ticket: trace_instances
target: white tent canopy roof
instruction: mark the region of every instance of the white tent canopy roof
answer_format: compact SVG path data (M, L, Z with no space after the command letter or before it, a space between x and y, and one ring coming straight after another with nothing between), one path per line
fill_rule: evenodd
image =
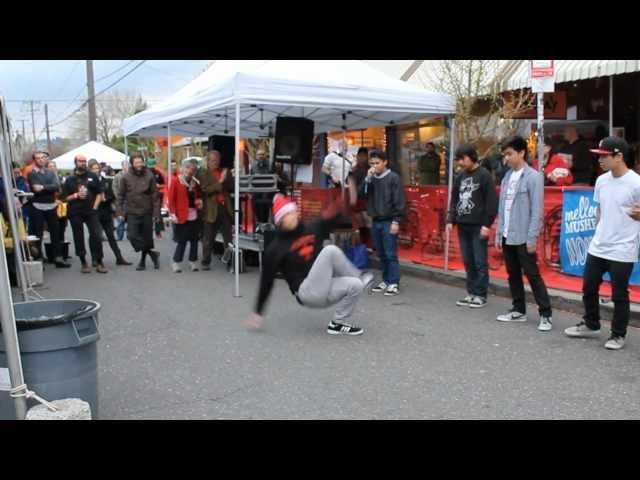
M364 128L376 125L386 125L412 122L428 116L452 115L456 109L454 99L447 95L429 92L421 88L387 76L361 61L293 60L281 61L252 60L248 61L218 61L198 77L164 102L125 120L123 124L124 135L156 136L167 135L167 124L171 121L171 135L192 136L233 135L235 126L235 104L240 103L241 137L256 138L267 135L269 123L279 116L307 117L315 121L314 133Z
M104 162L113 168L118 169L122 168L122 162L127 160L127 156L116 150L94 141L91 141L87 143L53 159L58 170L71 170L75 168L74 158L78 154L82 154L86 156L88 160L95 159L99 162Z

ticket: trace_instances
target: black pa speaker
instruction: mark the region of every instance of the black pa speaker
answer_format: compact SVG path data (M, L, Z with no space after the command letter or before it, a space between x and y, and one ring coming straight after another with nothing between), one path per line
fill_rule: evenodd
M220 167L230 169L234 168L235 152L235 136L230 136L215 135L208 138L208 151L215 150L220 151L221 157Z
M287 163L310 165L312 163L313 133L314 124L312 120L298 117L278 117L276 122L275 143L275 160L280 162Z

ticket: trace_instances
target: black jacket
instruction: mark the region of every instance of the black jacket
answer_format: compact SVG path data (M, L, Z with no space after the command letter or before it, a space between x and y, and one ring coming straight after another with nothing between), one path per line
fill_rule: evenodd
M56 194L60 189L60 184L57 174L47 169L39 169L33 168L28 176L28 180L31 191L35 193L32 199L32 203L52 204L56 202ZM45 188L39 192L35 192L33 188L34 185L41 185Z
M492 175L484 168L480 166L471 172L462 171L454 180L448 217L448 223L480 225L491 228L497 214L498 203L495 184Z
M102 193L99 177L93 173L88 171L80 173L76 170L73 175L69 176L63 184L62 193L62 199L68 202L68 216L90 213L95 203L96 196ZM69 200L68 197L78 192L81 185L85 185L89 193L85 199L76 198Z
M395 172L391 170L387 170L378 176L367 177L362 184L361 189L368 197L367 213L371 216L374 221L382 221L389 220L399 223L405 214L405 208L406 204L403 186L399 175Z
M260 283L259 292L254 310L261 315L273 287L273 283L278 272L282 273L292 293L296 294L301 284L308 274L313 264L323 247L324 240L328 238L331 231L338 226L342 220L339 216L329 220L318 219L308 224L300 223L297 229L293 231L287 231L277 230L274 238L269 245L263 255L264 260Z
M571 170L574 180L574 184L577 183L591 184L593 179L595 166L596 164L594 156L589 150L589 143L581 137L573 143L569 145L563 153L566 153L572 155L572 165Z

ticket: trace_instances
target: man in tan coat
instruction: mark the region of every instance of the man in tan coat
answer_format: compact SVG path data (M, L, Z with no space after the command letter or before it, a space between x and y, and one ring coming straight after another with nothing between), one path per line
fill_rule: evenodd
M222 261L228 261L232 250L228 247L232 241L233 205L229 193L233 188L233 178L227 169L220 169L221 154L216 149L207 153L206 168L201 168L196 177L200 183L204 203L202 213L202 241L203 247L202 270L211 270L210 266L214 242L218 233L221 232L225 247L225 254Z

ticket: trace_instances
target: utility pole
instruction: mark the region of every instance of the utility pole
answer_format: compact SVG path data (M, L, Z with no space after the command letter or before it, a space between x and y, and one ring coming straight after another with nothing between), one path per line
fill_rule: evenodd
M93 60L87 60L86 62L88 97L89 128L89 140L93 141L97 141L96 114L94 81L93 64Z
M47 150L51 155L51 144L50 133L48 115L48 106L46 103L44 107L45 117L46 132L47 144Z
M37 142L35 130L34 106L34 101L32 100L28 103L30 103L31 116L32 122L32 130L33 136L34 150L37 149Z
M22 135L23 141L24 143L26 138L25 129L25 121L26 120L22 119Z

